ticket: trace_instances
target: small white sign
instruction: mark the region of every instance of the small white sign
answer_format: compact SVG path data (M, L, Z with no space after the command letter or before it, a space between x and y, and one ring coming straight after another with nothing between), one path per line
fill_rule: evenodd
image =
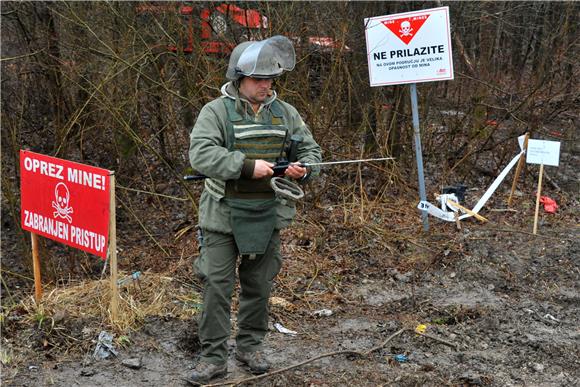
M530 164L541 164L551 166L559 166L560 142L554 141L536 140L530 139L528 142L528 146L526 154L526 162Z
M453 67L449 15L449 7L441 7L432 9L375 17L365 19L365 28L370 86L378 86L448 80L453 79Z

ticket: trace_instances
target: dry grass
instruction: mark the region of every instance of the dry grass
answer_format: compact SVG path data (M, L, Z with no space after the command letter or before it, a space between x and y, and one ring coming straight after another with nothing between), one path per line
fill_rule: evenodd
M111 285L108 279L92 281L85 281L75 286L57 287L45 293L39 305L31 297L22 301L22 305L27 313L24 321L40 323L46 320L58 320L60 316L64 316L68 319L93 319L119 332L124 332L131 329L136 329L146 317L155 316L170 316L181 319L188 319L197 313L200 300L198 293L172 278L160 274L147 272L142 275L138 281L129 281L125 284L120 286L119 318L113 322L110 310L111 294ZM128 273L120 273L121 279Z

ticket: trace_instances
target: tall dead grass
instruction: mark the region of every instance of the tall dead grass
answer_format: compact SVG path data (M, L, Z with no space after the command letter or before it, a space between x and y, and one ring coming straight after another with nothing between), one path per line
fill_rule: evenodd
M148 272L140 276L140 280L131 280L120 286L119 315L118 319L113 321L110 310L111 294L111 285L109 279L85 281L73 286L56 287L48 292L43 296L42 302L37 304L32 297L23 300L21 304L27 313L23 321L31 323L49 323L54 324L55 319L81 319L85 321L93 320L107 325L111 329L121 332L126 332L136 328L148 317L171 317L185 320L193 317L197 312L201 301L199 295L192 289L185 286L174 278L155 273Z

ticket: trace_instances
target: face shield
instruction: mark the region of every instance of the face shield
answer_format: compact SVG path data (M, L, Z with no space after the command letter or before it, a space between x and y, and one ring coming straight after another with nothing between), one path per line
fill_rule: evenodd
M285 71L292 71L295 65L295 52L291 41L287 38L283 36L275 36L265 40L254 42L245 42L237 46L232 53L226 76L231 80L236 80L244 76L258 78L273 78L279 76Z

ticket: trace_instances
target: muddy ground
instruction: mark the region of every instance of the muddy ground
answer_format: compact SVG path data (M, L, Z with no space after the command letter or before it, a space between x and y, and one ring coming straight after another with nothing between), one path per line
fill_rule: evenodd
M278 297L272 305L272 321L297 332L294 336L272 330L264 346L277 370L326 353L348 350L364 351L379 345L388 337L402 328L409 329L367 356L342 354L323 358L288 371L248 383L267 386L395 385L400 386L484 385L503 386L571 386L580 384L580 245L578 235L578 202L574 195L559 194L561 209L557 215L541 214L540 235L532 236L533 192L529 192L515 204L516 211L488 211L489 224L483 224L473 220L464 221L462 229L430 218L431 232L422 234L418 216L406 230L389 225L389 221L412 215L414 210L378 212L357 225L341 223L346 210L329 206L304 211L326 211L327 217L315 223L302 215L292 228L284 232L285 267L277 280L273 296ZM58 385L179 386L194 366L198 350L195 322L172 315L147 316L129 332L116 332L117 357L95 361L93 354L98 332L107 329L107 325L89 316L85 319L50 318L43 326L24 321L23 312L16 308L5 312L2 343L13 359L2 364L3 385L18 386ZM228 376L214 383L245 379L251 376L231 355ZM198 286L187 269L174 286L190 285L193 293ZM427 333L455 346L415 334L412 330L420 323L427 325ZM122 364L127 359L136 359L140 366L137 370ZM374 227L385 223L392 234L379 234ZM315 311L326 308L332 310L331 316L316 316ZM180 242L195 246L192 233ZM396 361L395 355L405 355L405 361ZM363 240L360 235L376 235ZM501 207L500 199L495 200L496 207Z

